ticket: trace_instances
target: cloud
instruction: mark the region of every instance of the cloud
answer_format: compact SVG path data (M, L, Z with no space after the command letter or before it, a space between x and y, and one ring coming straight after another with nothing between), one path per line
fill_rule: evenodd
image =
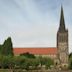
M59 25L60 13L60 9L61 3L63 4L64 12L65 17L66 27L68 27L69 31L69 43L70 51L72 51L71 48L72 45L71 44L72 40L71 35L72 37L71 31L72 25L71 23L72 19L71 14L72 16L72 9L71 11L72 4L71 0L67 1L69 0L62 0L64 1L58 0L60 1L56 0L52 1L54 0L0 0L0 39L1 39L0 43L3 43L4 39L8 37L9 36L13 37L12 38L13 43L14 47L20 46L18 47L29 46L53 46L51 47L56 46L56 36Z

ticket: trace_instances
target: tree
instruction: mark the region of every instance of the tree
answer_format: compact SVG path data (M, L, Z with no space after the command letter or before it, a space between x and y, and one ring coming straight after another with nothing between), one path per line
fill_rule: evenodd
M8 67L9 69L13 69L15 65L14 57L12 56L6 56L8 60Z
M70 59L72 57L72 53L70 53L69 56Z
M36 58L34 55L27 52L27 53L20 54L20 56L25 56L27 58Z
M0 55L1 53L2 45L0 45Z
M72 69L72 53L70 53L69 56L69 69Z
M27 58L23 56L15 56L14 59L15 64L15 68L18 68L27 70L32 69L36 69L39 64L39 60L35 58Z
M2 45L1 54L6 56L10 55L13 56L14 55L13 52L13 47L11 37L7 37L9 38L3 42L5 43Z
M38 57L40 62L41 66L46 64L46 58L41 56Z
M5 56L0 56L0 64L1 68L8 68L8 58Z
M22 68L20 69L24 68L23 64L25 64L26 58L23 56L14 56L14 60L13 58L15 66L14 68L19 69L17 68Z
M54 64L53 60L51 58L39 56L39 61L40 59L41 68L44 64L46 68L50 68L50 66Z
M72 57L70 57L69 60L69 69L72 69Z
M51 65L54 65L54 61L50 58L47 58L46 61L46 65L45 63L46 69L51 68Z
M15 67L14 60L13 56L7 56L1 55L0 58L0 68L5 69L10 69L11 71L12 72L14 71L14 65Z
M30 66L32 66L32 69L38 69L38 67L40 63L39 59L35 58L37 59L30 59L30 64L31 62Z

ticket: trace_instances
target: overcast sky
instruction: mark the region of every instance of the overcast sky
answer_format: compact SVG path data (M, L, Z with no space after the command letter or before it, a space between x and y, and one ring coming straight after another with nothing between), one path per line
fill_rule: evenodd
M66 28L68 28L69 32L69 50L71 53L72 49L72 0L0 0L0 43L1 45L4 41L6 39L10 36L12 39L14 48L15 47L40 47L44 46L49 47L56 47L56 36L59 25L60 20L60 16L61 4L63 5L64 13Z

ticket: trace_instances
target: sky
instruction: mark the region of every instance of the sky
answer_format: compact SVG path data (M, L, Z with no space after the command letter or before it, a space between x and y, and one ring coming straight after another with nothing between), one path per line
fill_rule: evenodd
M12 39L13 45L13 47L56 47L56 42L57 32L59 27L60 17L61 5L63 6L66 28L68 28L69 32L69 51L72 52L72 0L0 0L0 44L3 44L4 40L8 38L9 37L13 38Z

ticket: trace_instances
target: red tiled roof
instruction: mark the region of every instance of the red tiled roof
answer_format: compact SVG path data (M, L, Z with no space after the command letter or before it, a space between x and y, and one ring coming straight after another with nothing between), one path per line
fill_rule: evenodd
M51 54L49 55L53 54L57 54L57 48L52 47L54 48L42 47L36 47L32 48L34 47L31 47L27 48L13 48L14 54L17 55L24 53L27 53L28 52L32 54L39 55L48 55Z

